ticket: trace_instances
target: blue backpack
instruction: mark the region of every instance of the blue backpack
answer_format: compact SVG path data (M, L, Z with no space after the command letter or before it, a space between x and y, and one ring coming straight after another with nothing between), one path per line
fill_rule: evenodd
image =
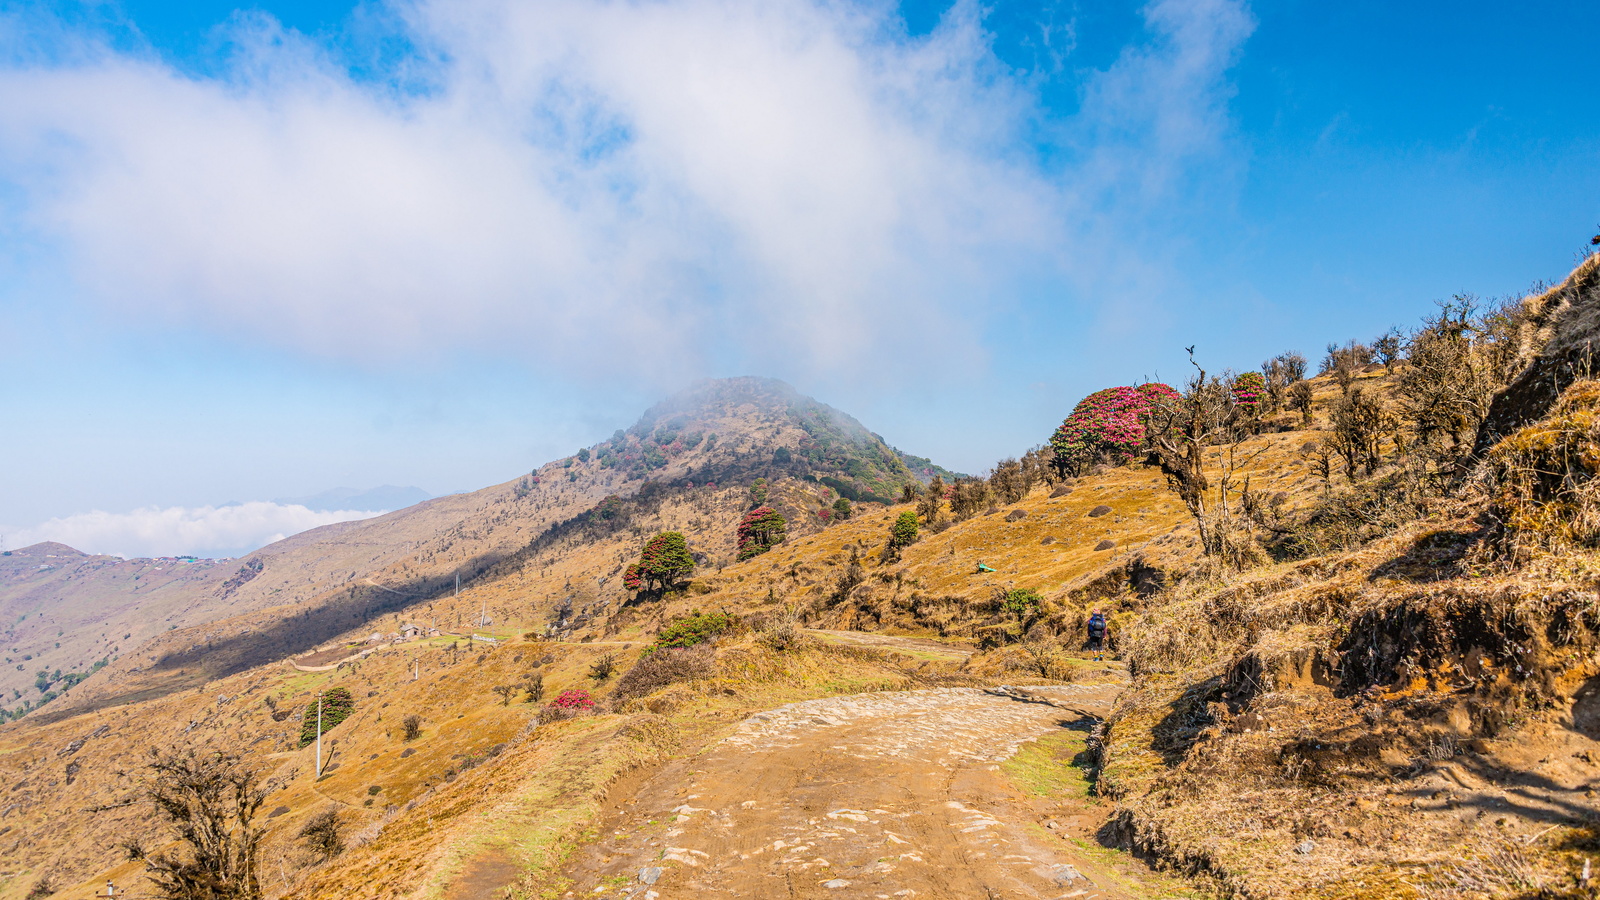
M1099 637L1104 635L1106 628L1106 623L1102 614L1097 613L1092 615L1088 622L1088 630L1091 636Z

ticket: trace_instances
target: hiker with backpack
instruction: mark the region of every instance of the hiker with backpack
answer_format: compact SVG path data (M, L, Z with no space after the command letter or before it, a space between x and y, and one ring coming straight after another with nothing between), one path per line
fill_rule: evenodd
M1104 616L1100 610L1094 610L1087 623L1089 649L1096 653L1095 659L1098 661L1103 660L1104 646L1104 641L1107 629L1107 624Z

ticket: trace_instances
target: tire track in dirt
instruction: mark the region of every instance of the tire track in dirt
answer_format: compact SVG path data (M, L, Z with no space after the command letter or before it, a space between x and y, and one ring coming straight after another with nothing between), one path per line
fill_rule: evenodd
M568 896L672 900L691 897L980 898L1131 898L1132 894L1068 842L1038 827L1030 810L998 769L1022 744L1079 720L1078 714L1041 703L1024 703L971 687L856 695L797 703L749 716L733 733L697 757L668 766L618 807L603 825L601 840L575 853ZM1032 694L1104 716L1122 687L1120 683L1030 688Z

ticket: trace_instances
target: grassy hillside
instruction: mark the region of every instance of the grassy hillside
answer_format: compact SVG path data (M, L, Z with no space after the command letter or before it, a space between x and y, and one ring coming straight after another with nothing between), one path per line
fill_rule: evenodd
M1600 298L1583 267L1566 283L1528 303L1483 311L1449 307L1385 359L1354 343L1333 348L1322 372L1304 380L1199 379L1151 421L1154 458L1078 460L1075 477L1035 481L1020 467L947 497L885 503L917 475L860 424L759 378L702 384L605 442L479 497L472 517L412 545L404 557L299 603L264 607L164 638L139 653L140 668L108 669L77 689L100 699L0 727L0 783L13 785L0 818L0 900L24 896L41 877L82 894L106 878L138 880L114 846L119 838L165 839L140 802L141 759L152 747L193 746L235 752L269 779L266 891L270 897L558 897L571 886L570 856L648 775L681 770L746 715L795 700L919 686L1127 681L1115 711L1071 747L1007 763L1037 785L1065 784L1102 802L1090 827L1101 845L1136 850L1222 896L1350 898L1589 897L1600 810L1600 582L1600 392L1584 342L1550 343L1593 320ZM696 561L694 574L662 593L628 591L622 576L654 533L681 530ZM356 710L329 735L332 767L317 779L300 738L307 704L331 685L350 691ZM759 503L788 519L788 537L763 555L737 562L735 527ZM344 853L323 859L299 833L330 809L344 828ZM1098 662L1082 648L1087 615L1107 612L1116 661ZM549 702L562 691L583 689L595 705L569 717ZM919 520L915 542L891 547L891 524L907 514ZM403 622L422 622L445 635L392 643ZM1522 373L1538 369L1554 386L1516 392ZM852 493L859 501L844 521L821 514ZM464 565L470 572L458 597L445 577Z
M755 478L772 480L775 501L799 534L817 525L818 513L840 496L864 500L894 492L914 478L894 452L852 418L769 379L743 378L703 382L659 404L614 438L512 481L472 493L442 497L373 519L318 528L262 549L229 566L207 564L206 577L188 579L164 591L161 623L117 645L110 666L37 715L61 715L78 708L148 697L312 649L355 627L394 628L409 618L424 618L445 628L463 627L481 611L450 603L457 576L467 583L530 570L524 561L583 543L581 559L567 560L556 583L522 583L518 601L505 609L523 617L621 588L616 576L646 529L635 510L656 522L660 505L692 517L676 525L704 534L703 550L731 560L733 524ZM110 575L96 571L96 577L62 582L51 592L30 594L32 606L61 623L85 608L114 621L149 619L142 594L112 591ZM98 632L61 628L62 659L97 659ZM13 670L18 689L33 683L34 673Z

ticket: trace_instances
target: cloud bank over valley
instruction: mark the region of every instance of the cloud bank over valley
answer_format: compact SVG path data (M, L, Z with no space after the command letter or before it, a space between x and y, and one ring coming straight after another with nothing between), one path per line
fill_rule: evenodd
M115 555L127 558L190 555L205 557L236 557L294 534L325 525L377 516L384 511L347 510L317 511L301 505L258 501L220 506L144 508L125 513L95 511L52 519L32 528L7 533L6 549L16 549L45 541L57 541L87 553Z

